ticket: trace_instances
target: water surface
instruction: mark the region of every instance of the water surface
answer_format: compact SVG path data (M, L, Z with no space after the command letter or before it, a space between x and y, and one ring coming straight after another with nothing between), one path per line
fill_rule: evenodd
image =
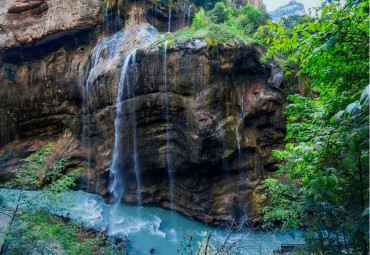
M0 198L3 198L7 207L14 208L19 195L22 194L20 208L35 210L44 210L57 215L70 217L73 222L81 222L85 225L98 230L106 229L110 235L125 236L129 239L128 249L129 253L135 255L150 254L150 250L154 249L154 254L161 255L184 254L183 248L189 239L189 235L193 235L193 246L195 251L206 232L212 233L212 243L218 244L223 243L228 234L228 230L208 226L200 222L194 221L172 211L154 207L142 207L138 216L138 207L124 204L112 206L105 203L103 199L99 196L80 191L75 191L66 193L57 197L52 197L43 192L37 191L22 191L16 190L0 189ZM243 252L235 252L235 254L252 255L269 254L273 254L273 250L277 250L282 243L287 244L303 243L302 239L298 237L299 232L257 232L243 231L232 235L229 243L237 241L243 248ZM119 213L113 219L109 218L113 209ZM114 229L109 230L109 226L114 226ZM175 224L170 223L175 219Z

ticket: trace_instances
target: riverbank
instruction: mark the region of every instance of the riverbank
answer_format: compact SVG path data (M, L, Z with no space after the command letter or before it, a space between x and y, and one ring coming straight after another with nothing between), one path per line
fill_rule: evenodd
M235 250L234 254L252 255L271 254L283 244L303 243L299 232L265 232L246 230L231 233L229 229L211 227L199 222L193 221L177 213L159 208L141 207L122 204L117 206L106 205L102 197L79 191L69 192L62 195L52 195L39 191L22 191L20 209L36 212L42 210L68 219L75 224L80 223L84 226L99 231L105 230L108 236L128 238L129 242L125 247L129 254L156 254L163 255L180 254L190 248L194 251L201 249L210 234L209 246L216 249L226 243L230 248ZM16 208L16 199L20 193L19 190L0 189L0 196L8 208ZM111 217L113 212L120 217Z

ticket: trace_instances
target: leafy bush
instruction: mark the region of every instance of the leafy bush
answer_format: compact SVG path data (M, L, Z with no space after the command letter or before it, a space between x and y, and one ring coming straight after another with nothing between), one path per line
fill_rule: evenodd
M43 170L45 170L47 157L53 153L54 144L50 143L42 148L40 151L34 153L28 157L21 163L21 167L15 172L15 176L13 180L7 183L6 186L12 187L14 188L18 187L29 188L40 188L42 184L40 181L40 178Z
M226 5L222 2L217 2L214 8L210 13L211 18L213 22L218 23L223 23L231 19L233 14L233 11L231 7L226 7Z
M267 179L264 183L268 189L269 197L269 205L263 209L265 223L265 227L273 227L278 221L285 228L294 228L301 226L308 228L307 239L315 251L338 252L336 247L341 245L345 242L355 243L355 251L359 253L366 249L368 238L367 230L369 221L361 215L368 206L369 193L367 188L369 184L369 175L367 169L369 165L369 112L368 93L370 86L362 93L361 100L350 104L342 111L331 117L329 112L330 108L321 101L295 96L290 97L292 103L287 108L286 114L288 118L287 135L288 143L285 150L275 151L273 155L285 163L280 165L275 179ZM343 236L345 241L338 243L337 235ZM326 235L321 237L316 234L329 231Z
M296 95L288 97L291 103L286 109L287 123L286 149L274 151L274 156L282 161L274 179L265 180L265 185L269 194L269 204L264 210L265 226L271 227L278 223L286 228L302 226L306 229L306 240L310 245L311 252L315 254L368 254L369 232L369 223L366 211L369 206L369 172L369 85L363 92L361 88L369 84L369 40L368 0L363 1L347 1L345 6L333 1L322 5L317 16L306 17L277 24L270 22L269 36L265 39L270 45L267 56L271 58L287 58L286 65L295 67L299 77L312 82L309 87L311 98Z
M198 13L195 14L193 20L193 22L191 28L193 30L197 30L205 28L207 26L208 22L207 23L205 12L203 8L201 8Z
M224 24L211 24L202 29L196 30L191 29L185 30L180 31L175 34L165 37L165 40L168 40L177 44L183 44L187 43L192 42L197 39L204 40L211 46L214 46L220 43L227 42L235 42L239 41L239 42L243 41L246 43L250 43L254 41L250 38L236 32L237 31L230 30L230 28Z
M52 216L45 212L40 211L32 213L26 212L21 212L16 219L10 232L4 250L5 254L32 254L36 253L45 254L60 254L79 255L102 254L126 254L125 252L120 250L112 243L102 237L90 233L86 234L82 226L73 224L65 221L58 217Z
M209 10L213 8L215 4L216 3L220 0L193 0L194 3L198 6L205 8L207 10Z
M64 157L57 161L54 165L50 166L47 163L49 155L50 156L54 153L53 151L55 144L51 143L41 148L43 149L34 153L25 159L20 168L15 173L15 177L4 186L12 188L35 189L44 188L51 193L56 192L56 193L68 191L72 187L75 185L75 181L79 178L82 168L75 169L73 172L67 175L64 172L70 157Z
M234 22L235 23L236 23L238 29L242 31L246 34L250 34L255 33L259 26L260 26L266 23L267 19L267 15L260 11L250 4L248 4L240 10L239 14L236 18Z
M251 5L248 5L239 11L235 11L230 7L229 7L222 2L217 2L212 11L206 13L203 8L200 8L199 12L195 14L192 25L189 29L185 29L167 37L164 39L178 44L190 42L196 39L204 40L211 46L225 42L244 41L245 43L249 43L253 42L252 35L257 29L259 25L263 25L266 20L266 15ZM263 36L261 31L259 37ZM258 37L259 42L263 40Z

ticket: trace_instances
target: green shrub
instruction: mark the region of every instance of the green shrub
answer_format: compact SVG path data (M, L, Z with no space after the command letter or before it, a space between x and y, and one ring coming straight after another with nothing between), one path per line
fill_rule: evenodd
M226 5L222 2L217 2L214 8L210 13L211 18L213 22L218 23L223 23L231 19L233 14L233 11L231 7L226 7Z
M205 12L203 8L201 8L198 13L196 13L193 19L193 22L191 28L193 30L198 30L206 27L208 23L206 19L206 17Z
M84 233L82 226L73 224L55 216L51 216L47 212L39 211L34 213L25 212L21 212L16 219L10 232L4 250L5 254L32 254L36 253L45 254L55 254L84 255L96 254L97 250L101 254L125 254L125 251L120 251L115 247L113 242L109 242L101 237L89 233L88 235ZM109 251L115 251L113 253Z

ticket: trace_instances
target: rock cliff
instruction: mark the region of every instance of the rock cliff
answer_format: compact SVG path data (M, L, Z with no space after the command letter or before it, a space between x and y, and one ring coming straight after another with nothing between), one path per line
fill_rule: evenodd
M125 29L112 35L102 35L104 28L113 26L103 22L104 12L103 4L96 0L80 0L72 6L67 0L59 5L57 0L41 1L8 1L0 6L2 60L0 66L0 181L9 178L20 163L19 159L28 155L50 141L59 141L59 155L70 156L69 168L83 165L86 169L81 176L80 187L109 198L110 167L114 142L118 135L123 142L119 165L125 180L124 201L135 204L137 200L138 184L136 173L138 162L142 182L140 192L143 204L156 205L174 209L186 215L214 224L240 218L244 211L250 217L259 215L264 198L261 181L274 170L275 159L271 155L271 151L284 145L285 121L283 115L285 100L279 89L281 85L276 65L264 66L260 63L261 51L256 45L249 45L239 42L210 45L206 41L199 40L179 45L164 41L153 26L146 21L158 19L152 14L152 3L139 2L127 3L120 12L119 20L126 23ZM123 85L121 103L123 126L115 135L116 101L120 84ZM169 152L173 163L172 174L174 183L173 198L169 192L168 160ZM32 26L23 28L24 34L17 26L25 17L15 15L25 15ZM122 82L123 66L127 57L136 48L135 54L129 62ZM177 14L178 27L187 24ZM158 21L157 28L163 30L163 21ZM94 8L80 8L87 4Z

